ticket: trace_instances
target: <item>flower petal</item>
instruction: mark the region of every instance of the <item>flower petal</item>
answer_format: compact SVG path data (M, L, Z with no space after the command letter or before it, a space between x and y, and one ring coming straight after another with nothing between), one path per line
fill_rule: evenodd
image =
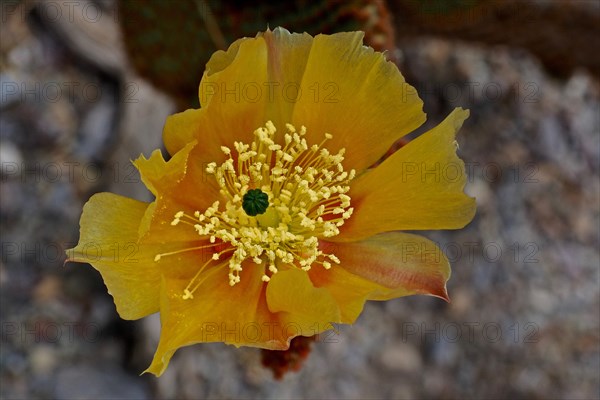
M140 172L142 181L149 190L156 196L160 194L173 189L181 180L185 175L190 152L196 146L196 142L194 141L188 144L174 155L168 162L164 160L162 153L158 149L152 152L151 156L147 159L142 155L136 160L133 163Z
M328 271L318 266L313 268L309 272L310 278L314 286L318 288L327 289L333 297L339 308L340 316L340 322L346 324L353 324L362 311L365 303L370 293L383 289L381 285L370 281L357 275L351 273L345 269L343 265L334 265Z
M329 291L323 288L314 287L306 272L296 268L291 268L287 270L278 272L272 276L267 287L266 294L267 303L270 311L274 313L283 313L280 317L286 326L286 331L295 331L294 336L311 336L332 328L332 323L340 322L340 313L338 305Z
M421 294L432 295L447 300L446 283L450 275L449 262L441 250L431 241L418 235L396 232L374 236L361 242L341 243L322 242L321 247L325 252L335 254L340 260L340 265L334 265L331 269L313 268L310 272L311 281L319 288L326 288L334 297L341 310L343 323L352 323L358 317L366 300L387 300L408 295Z
M168 152L173 155L194 139L203 147L203 162L218 162L224 159L220 146L233 146L234 141L251 142L254 130L266 123L265 117L266 99L257 89L264 89L263 83L267 82L267 51L265 41L261 39L240 39L227 53L220 51L212 55L202 79L199 92L202 108L198 110L188 110L168 117L163 132L163 139Z
M422 111L422 103L414 88L407 84L398 69L393 63L386 61L384 55L362 45L363 32L350 32L330 35L317 35L314 39L309 55L293 114L293 123L296 127L307 126L307 140L311 143L320 143L325 133L333 134L333 139L327 142L327 148L334 153L343 148L347 149L344 164L347 170L353 168L360 172L374 164L390 147L396 140L420 126L425 120L425 115ZM288 93L293 93L293 89L288 89Z
M288 339L282 335L277 316L269 312L265 299L265 284L261 280L263 268L254 268L255 264L247 263L242 273L242 280L234 286L230 287L228 276L229 271L226 265L216 266L205 273L203 282L194 293L194 298L186 300L182 299L183 290L190 281L186 279L178 279L173 276L165 276L161 288L161 321L162 329L160 341L152 363L146 371L158 376L163 373L175 351L181 347L203 342L222 342L239 346L259 347L280 350L288 348Z
M280 133L284 131L285 123L292 123L292 115L295 104L294 87L299 87L303 77L313 41L313 37L306 33L301 34L291 33L285 29L279 27L272 31L268 30L262 34L268 48L268 84L264 85L262 93L267 97L267 119L272 121Z
M151 246L139 246L138 241L138 229L149 204L108 193L100 193L91 197L84 207L80 222L80 240L76 247L67 251L68 261L87 262L100 272L109 292L113 296L119 315L124 319L137 319L158 311L159 307L159 298L156 289L160 283L160 274L153 261L157 249Z
M168 116L163 127L163 140L166 148L169 154L174 155L181 150L188 144L201 137L204 139L208 152L210 148L217 148L218 139L206 133L206 127L203 127L209 120L205 109L188 109L188 110Z
M340 234L331 240L336 241L360 240L378 233L397 230L448 229L462 228L471 221L475 213L475 200L462 193L467 179L463 161L456 156L455 134L469 114L468 111L458 108L436 127L410 142L396 152L377 167L365 173L352 182L349 194L355 212L340 230Z
M148 160L143 155L133 163L139 170L143 182L157 197L151 214L146 216L151 220L145 223L145 231L144 242L149 243L191 242L201 239L196 231L188 225L170 226L177 212L183 211L190 215L197 211L202 212L217 200L222 200L218 185L214 177L204 172L207 164L200 162L202 149L195 141L187 145L166 162L159 150L154 151Z

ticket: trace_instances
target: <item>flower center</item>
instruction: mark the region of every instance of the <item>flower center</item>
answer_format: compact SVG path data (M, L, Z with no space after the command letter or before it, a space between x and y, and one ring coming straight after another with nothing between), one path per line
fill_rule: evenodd
M214 176L219 185L224 204L217 200L205 212L196 211L193 216L178 212L171 224L176 226L181 222L193 227L199 235L207 239L210 244L157 255L155 261L164 256L182 252L210 248L214 250L211 259L200 268L184 292L183 298L193 298L193 293L202 282L202 273L209 264L213 267L229 265L229 282L232 286L239 282L243 262L249 259L258 265L265 265L262 280L266 282L281 268L300 268L308 272L314 264L319 264L328 269L340 260L333 254L327 254L319 249L319 238L327 238L339 234L339 228L352 215L353 209L350 205L349 183L355 176L355 170L345 171L342 165L345 149L341 149L337 154L332 154L322 145L333 136L327 133L322 143L309 146L305 138L306 130L303 126L299 132L291 125L287 123L283 146L274 142L276 127L269 120L265 126L254 131L255 140L250 144L234 142L234 151L224 145L221 149L228 159L220 165L214 162L207 165L206 172ZM226 260L215 264L224 254L228 254Z
M250 189L243 197L242 206L247 215L251 216L255 216L260 214L264 214L269 206L268 195L259 189Z

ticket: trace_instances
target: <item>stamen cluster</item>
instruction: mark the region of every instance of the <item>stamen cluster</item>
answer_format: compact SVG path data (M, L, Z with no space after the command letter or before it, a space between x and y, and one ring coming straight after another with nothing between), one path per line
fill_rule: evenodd
M333 254L325 254L319 247L319 238L327 238L339 234L339 229L352 214L353 210L350 206L349 183L355 176L355 170L345 171L342 165L345 149L341 149L337 154L332 154L322 145L333 136L327 133L322 143L309 146L305 139L306 131L304 126L298 132L293 125L286 124L287 132L283 135L284 145L275 143L276 128L269 120L264 127L259 128L254 132L255 140L250 144L234 142L233 150L224 146L220 148L228 158L220 166L213 162L207 166L206 172L214 176L218 183L223 200L215 202L203 212L196 211L193 216L178 212L171 224L176 225L181 221L192 225L200 236L207 237L210 243L223 250L214 252L211 260L219 260L223 254L230 253L227 263L229 267L229 282L232 286L239 282L243 262L250 258L257 264L266 264L262 280L266 282L283 266L298 267L308 272L314 264L320 264L327 270L340 260ZM256 216L248 215L243 206L243 197L249 191L258 189L268 196L269 204L266 212ZM192 298L192 281L184 293L184 298Z

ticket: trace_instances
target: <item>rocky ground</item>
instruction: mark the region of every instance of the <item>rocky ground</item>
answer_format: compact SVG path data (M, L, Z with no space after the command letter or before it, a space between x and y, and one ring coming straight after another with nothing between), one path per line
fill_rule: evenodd
M144 200L151 198L128 161L161 146L160 136L165 117L174 111L174 102L135 75L122 52L116 23L89 26L75 11L75 24L63 25L46 10L29 4L15 8L2 8L0 83L1 232L0 289L1 311L0 398L140 398L598 398L600 394L600 276L600 92L597 80L584 70L576 70L567 80L552 79L535 58L522 49L483 46L423 37L401 45L399 66L409 82L416 86L425 103L429 127L439 122L455 106L472 110L457 140L470 177L466 191L477 198L478 212L472 224L460 231L426 233L439 243L454 265L449 287L452 303L422 296L368 304L355 325L341 327L338 335L322 336L302 370L277 381L260 364L260 353L253 349L237 349L219 344L198 345L178 351L164 377L138 376L151 360L160 329L157 315L135 322L120 320L98 273L87 265L64 265L63 250L76 243L81 207L93 192L110 191Z

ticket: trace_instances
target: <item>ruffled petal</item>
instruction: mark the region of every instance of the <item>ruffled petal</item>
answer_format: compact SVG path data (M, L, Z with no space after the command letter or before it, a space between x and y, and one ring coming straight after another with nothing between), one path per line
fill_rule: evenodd
M201 138L207 153L205 157L210 160L213 155L218 155L219 146L217 146L218 140L215 136L208 131L206 125L211 120L205 109L188 109L188 110L168 116L163 127L163 140L166 148L169 154L174 155L181 150L188 144Z
M201 109L185 111L167 118L163 135L169 154L174 154L195 138L202 146L206 146L207 160L218 162L223 157L219 152L220 145L231 146L234 141L252 142L252 132L270 119L282 133L285 123L291 122L298 127L307 126L309 143L319 143L326 132L334 135L327 147L336 153L341 147L347 150L345 165L360 171L374 164L396 140L420 126L425 120L421 102L414 88L407 84L395 65L385 60L384 55L362 45L363 32L318 35L313 39L309 34L292 34L281 27L252 39L246 38L236 41L226 52L220 51L214 54L208 64L199 89Z
M204 79L208 79L209 76L219 73L229 67L235 60L238 55L241 44L254 39L244 37L236 40L224 51L217 51L212 55L206 65L205 74ZM206 107L215 93L212 89L211 85L208 86L200 84L198 93L201 107Z
M381 232L400 230L457 229L463 227L471 221L475 213L475 200L462 193L467 180L463 161L457 157L455 135L468 115L468 111L458 108L451 113L442 123L401 148L380 165L352 181L349 195L352 199L354 213L341 229L339 235L330 239L334 241L359 240Z
M362 45L363 32L350 32L330 35L318 35L314 38L294 108L292 123L297 127L306 126L308 143L320 143L325 133L330 133L334 137L325 146L335 154L341 147L346 149L344 164L347 170L354 168L359 172L373 165L390 147L396 140L417 128L425 121L425 115L422 110L422 103L414 88L407 84L398 69L393 63L386 61L384 55ZM293 93L292 87L287 92Z
M89 263L100 272L109 292L113 296L119 315L124 319L137 319L153 313L159 310L159 297L156 289L160 284L160 273L153 260L157 249L153 246L138 245L138 232L140 223L149 205L145 203L109 193L100 193L91 197L84 207L80 223L80 240L76 247L67 251L68 261Z
M203 211L215 201L221 199L218 185L214 177L204 172L207 164L200 162L202 150L195 141L188 144L178 152L167 162L163 158L159 150L154 151L149 159L142 156L133 163L139 170L143 182L156 197L151 214L147 214L144 222L146 226L144 239L145 243L160 243L198 241L200 238L192 226L182 224L177 226L170 225L176 213L182 211L192 216L195 211Z
M190 153L197 143L194 141L189 143L173 156L168 162L164 160L163 156L160 150L154 150L148 160L142 155L136 160L133 163L140 173L142 181L149 190L156 196L167 191L171 190L182 180L185 175Z
M199 90L201 109L185 111L167 118L163 133L163 140L168 151L172 156L193 140L197 140L204 151L203 161L218 162L224 159L220 150L221 146L232 146L235 140L247 143L252 141L254 130L265 124L266 97L255 89L262 89L267 81L267 51L265 41L260 39L240 39L227 52L219 51L212 56L202 79Z
M161 287L161 322L162 328L160 341L152 363L146 371L158 376L163 373L175 351L181 347L203 342L222 342L238 346L249 346L280 350L288 348L288 338L284 337L277 315L270 313L265 300L265 283L260 280L264 270L251 263L247 263L241 275L241 281L234 286L230 287L228 276L229 271L226 265L214 266L203 275L204 280L195 292L193 299L183 300L182 293L190 280L166 275Z

